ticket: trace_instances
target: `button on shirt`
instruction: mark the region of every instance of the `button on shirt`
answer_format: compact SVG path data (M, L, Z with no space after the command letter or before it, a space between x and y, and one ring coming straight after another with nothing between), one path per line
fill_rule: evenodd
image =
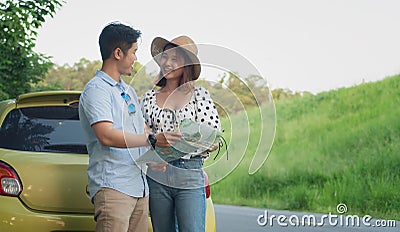
M121 79L120 83L117 82L104 72L98 70L95 77L87 83L80 97L79 111L80 119L84 131L89 157L89 163L87 171L89 180L89 190L91 199L102 187L111 188L133 197L143 197L148 195L148 188L145 176L145 165L138 166L134 161L136 159L146 151L146 147L126 148L119 148L103 146L97 138L92 128L93 124L104 121L112 122L115 129L121 130L127 133L140 134L144 134L144 122L135 91ZM122 91L126 93L131 97L131 103L135 105L136 113L128 113L128 103L121 96Z

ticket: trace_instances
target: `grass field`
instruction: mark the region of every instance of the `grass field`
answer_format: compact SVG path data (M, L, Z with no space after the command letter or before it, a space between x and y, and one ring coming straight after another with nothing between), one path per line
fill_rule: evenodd
M226 136L230 144L228 162L225 157L220 157L214 168L206 171L212 176L216 173L235 169L227 175L217 180L211 187L214 202L221 204L246 205L254 207L325 213L336 213L336 206L340 203L347 204L348 214L361 216L368 214L375 218L400 219L400 74L377 82L369 83L289 100L275 102L277 121L275 139L267 162L253 175L248 174L249 165L260 141L260 121L257 110L248 111L247 116L237 115L223 121ZM257 151L268 155L268 145ZM210 163L215 161L207 161L211 167ZM241 162L238 166L233 164Z

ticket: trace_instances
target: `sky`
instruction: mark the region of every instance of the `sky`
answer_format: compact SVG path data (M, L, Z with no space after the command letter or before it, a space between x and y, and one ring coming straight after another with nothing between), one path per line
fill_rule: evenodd
M190 1L191 0L149 1L121 0L67 0L52 18L48 17L38 32L35 51L52 56L52 61L59 65L67 64L71 65L83 58L90 60L101 60L98 44L98 37L103 27L111 21L118 21L128 24L142 32L142 37L137 54L139 63L145 64L151 60L150 49L151 40L158 36L171 39L181 35L189 35L196 43L224 48L243 58L262 76L266 79L271 89L287 88L293 91L308 91L314 93L380 80L391 75L400 74L400 13L400 1L396 0L254 0L248 1L214 0ZM230 62L230 57L218 56L226 62ZM199 49L199 57L203 50Z

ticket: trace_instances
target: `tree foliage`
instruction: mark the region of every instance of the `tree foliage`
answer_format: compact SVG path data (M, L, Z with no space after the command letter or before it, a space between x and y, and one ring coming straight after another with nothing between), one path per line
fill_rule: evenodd
M212 83L200 77L196 82L196 85L205 87L210 93L221 116L241 111L241 110L263 105L274 100L283 100L303 96L312 93L302 92L295 92L288 89L278 89L270 90L265 79L258 75L250 75L244 78L239 76L233 72L229 72L220 78L218 82ZM71 90L82 90L88 81L94 77L96 70L101 68L101 61L91 61L83 58L72 66L66 64L62 66L55 66L50 69L46 76L42 81L35 85L33 90L50 90L54 89ZM153 79L155 79L154 75L147 72L146 67L135 61L133 72L131 76L122 76L123 80L127 83L133 86L136 91L139 98L148 90L154 87Z
M96 70L101 67L101 61L90 61L84 58L83 58L78 62L77 62L72 66L65 64L63 66L59 66L55 65L49 70L44 79L34 86L33 90L37 91L44 90L50 90L54 89L65 90L83 90L85 85L95 74Z
M13 0L7 0L0 3L0 71L0 99L13 98L19 95L30 91L32 84L38 83L45 75L52 64L49 57L43 54L37 53L33 51L35 44L37 34L37 30L45 21L45 17L49 16L53 17L57 8L61 6L63 2L56 0L37 0L33 1Z
M101 68L101 61L98 60L94 61L90 61L84 58L83 57L80 61L75 63L71 66L67 64L60 66L55 65L50 69L43 80L33 86L33 91L52 90L83 90L83 89L87 82L91 80L95 75L97 70ZM133 72L131 76L122 76L123 80L134 87L139 97L147 90L151 89L155 85L151 82L153 78L147 73L145 67L138 62L135 62Z
M208 81L199 80L197 84L203 86L208 89L216 105L220 115L230 114L254 107L259 106L272 101L271 97L271 93L266 80L262 76L256 75L250 75L243 78L233 72L229 72L222 76L218 82L211 85L210 83L205 83Z

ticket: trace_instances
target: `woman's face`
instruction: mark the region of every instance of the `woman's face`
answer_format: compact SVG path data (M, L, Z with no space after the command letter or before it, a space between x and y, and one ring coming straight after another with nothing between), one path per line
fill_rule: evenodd
M181 78L183 75L184 65L185 63L183 55L172 46L167 46L165 50L161 55L161 60L160 62L161 66L161 71L163 75L167 80L170 79Z

